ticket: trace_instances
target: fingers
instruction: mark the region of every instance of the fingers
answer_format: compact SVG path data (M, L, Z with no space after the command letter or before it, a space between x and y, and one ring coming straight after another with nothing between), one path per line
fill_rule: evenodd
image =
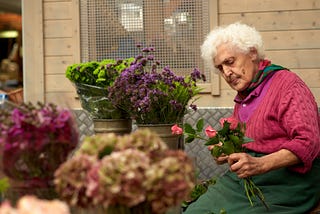
M257 170L256 159L249 155L245 153L234 153L230 155L229 154L228 163L230 166L230 171L235 172L238 176L240 178L244 178L252 176L256 174L257 174Z
M218 165L220 165L228 162L228 156L227 155L223 155L215 158L214 159Z

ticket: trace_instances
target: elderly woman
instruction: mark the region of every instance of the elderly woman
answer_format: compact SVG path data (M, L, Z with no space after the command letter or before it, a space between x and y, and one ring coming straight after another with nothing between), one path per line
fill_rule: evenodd
M197 214L214 213L219 214L221 209L225 209L228 214L286 213L291 214L299 214L306 213L316 205L320 198L320 119L317 104L312 94L304 82L294 73L283 67L273 64L264 57L263 43L260 34L252 27L238 22L224 27L218 27L209 33L201 48L203 58L208 65L217 69L231 88L237 91L233 115L238 121L246 123L246 135L255 141L243 145L247 148L248 153L234 153L228 156L224 155L216 158L217 164L228 163L231 170L218 179L217 183L209 187L208 191L195 202L189 206L185 212ZM245 193L243 178L251 177L263 193L268 209L257 199L251 207Z

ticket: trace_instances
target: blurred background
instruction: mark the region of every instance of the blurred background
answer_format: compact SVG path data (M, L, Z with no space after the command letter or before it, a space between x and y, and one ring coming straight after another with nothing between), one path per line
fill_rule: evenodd
M23 64L22 47L22 31L21 8L21 0L0 0L0 65L0 90L4 91L11 94L23 87L23 70L22 62Z

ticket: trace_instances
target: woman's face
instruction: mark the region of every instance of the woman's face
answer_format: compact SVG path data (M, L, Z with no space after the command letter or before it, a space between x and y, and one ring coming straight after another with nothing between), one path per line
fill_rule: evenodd
M230 85L231 88L239 92L245 90L249 85L257 72L258 72L257 53L255 49L253 49L248 53L244 53L235 48L231 48L227 44L223 44L217 47L217 54L214 60L214 65L221 73L226 82Z

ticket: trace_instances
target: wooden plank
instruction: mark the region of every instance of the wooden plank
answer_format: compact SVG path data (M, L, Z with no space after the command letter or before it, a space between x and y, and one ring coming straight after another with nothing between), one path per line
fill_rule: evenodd
M221 86L220 81L220 75L215 72L216 71L211 71L210 79L211 87L211 94L215 96L220 95Z
M265 47L267 50L292 49L301 49L320 48L320 30L306 30L302 31L276 31L262 32L261 34L263 39L265 43Z
M299 69L291 70L294 72L303 79L306 84L311 88L320 88L320 68L316 69Z
M210 24L210 29L212 29L218 25L218 1L216 0L209 2L210 12L210 20L209 18ZM209 71L210 77L210 79L208 78L211 84L211 95L215 95L216 96L220 95L220 80L219 75L216 74L215 71Z
M199 107L233 107L234 105L234 96L235 98L237 92L231 89L222 89L221 91L221 95L219 96L213 96L209 94L204 94L194 103ZM318 105L319 107L320 105L320 88L316 87L318 88L310 88L310 89L313 94Z
M48 20L44 21L44 37L47 38L55 38L68 37L72 37L73 35L73 21L71 20Z
M202 94L201 97L194 103L199 107L233 107L234 103L233 100L236 94L236 91L235 91L231 89L227 90L221 90L220 93L222 93L218 96L213 96L210 94Z
M65 73L67 66L72 65L74 62L74 57L72 56L56 56L52 57L45 57L45 74L65 74Z
M43 2L72 2L72 0L43 0Z
M285 0L220 0L219 3L219 12L222 13L236 13L251 12L272 11L295 10L300 10L319 9L320 7L320 1L318 0L289 0L291 1Z
M320 88L320 69L291 69L291 71L295 73L306 83L308 87L313 88ZM225 81L221 76L221 90L230 90L231 88Z
M319 107L320 105L320 88L318 87L316 88L310 88L311 91L314 96L316 101Z
M66 78L64 74L58 74L56 75L47 75L45 76L46 86L46 92L69 92L76 91L76 90L71 82Z
M320 10L298 11L284 11L274 12L252 13L248 13L226 14L219 14L219 24L224 25L239 21L256 27L258 30L263 31L287 30L318 29L320 28Z
M81 60L81 53L80 28L80 5L79 1L81 0L73 0L72 3L72 18L73 16L72 22L73 20L72 26L72 30L73 36L72 34L73 42L73 53L74 61L73 63L82 61Z
M66 107L72 109L77 109L81 108L81 107L79 99L77 99L77 95L76 92L50 92L46 93L46 102L51 102L63 107Z
M308 68L312 69L312 68L316 69L320 69L320 49L312 49L308 50L294 50L270 51L266 51L266 55L273 63L278 64L291 69Z
M44 20L48 20L67 19L72 19L72 2L45 2L44 5L43 9L44 11Z
M218 0L210 0L209 3L210 12L209 15L210 15L209 19L210 29L212 29L217 26L219 22L218 21Z
M74 49L73 48L73 39L71 38L64 38L60 39L58 38L56 39L46 39L44 40L45 44L45 56L72 56L73 54Z
M23 56L24 86L24 101L31 102L44 101L44 71L43 30L43 9L42 0L34 0L32 4L22 4L22 8L23 36Z
M213 96L209 94L204 94L194 103L199 107L233 107L234 105L234 96L235 98L237 92L231 89L222 89L221 91L221 95L219 96ZM320 89L319 87L315 88L310 88L310 89L314 96L318 105L319 107L320 105Z

